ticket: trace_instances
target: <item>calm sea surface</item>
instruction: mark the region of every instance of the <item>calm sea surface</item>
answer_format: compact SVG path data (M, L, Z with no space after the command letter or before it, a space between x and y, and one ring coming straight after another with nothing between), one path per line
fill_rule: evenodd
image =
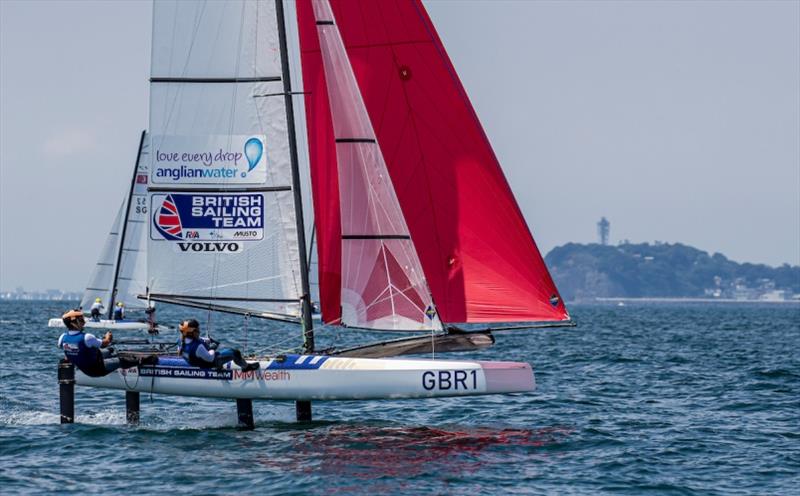
M70 306L57 302L0 302L0 331L4 344L4 363L0 370L0 489L4 494L35 493L331 494L405 493L410 494L800 494L800 305L629 304L625 307L572 305L571 312L580 325L575 329L500 334L496 346L471 358L528 361L534 368L539 389L532 394L423 400L314 403L314 423L296 424L293 402L255 402L256 431L236 431L235 401L142 395L142 425L133 428L124 424L124 393L76 387L76 424L58 425L57 330L46 328L46 321ZM242 318L213 316L214 337L250 351L295 345L297 330L251 321L244 332ZM159 318L173 324L187 314L206 323L206 313L164 307ZM344 342L354 336L343 331L323 330L321 342Z

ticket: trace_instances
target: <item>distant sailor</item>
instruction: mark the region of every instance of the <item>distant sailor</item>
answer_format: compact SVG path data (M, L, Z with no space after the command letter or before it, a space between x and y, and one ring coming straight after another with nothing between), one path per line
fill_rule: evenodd
M117 302L116 307L114 310L113 315L113 319L116 321L120 321L124 320L125 316L123 315L125 314L124 303L120 301L121 302Z
M101 298L97 297L91 307L90 311L93 322L100 322L101 314L104 309Z
M107 332L102 340L84 331L85 320L83 314L80 310L70 310L61 317L69 332L61 335L58 341L58 345L64 352L66 359L85 374L92 377L99 377L104 376L120 368L126 369L132 367L142 365L155 365L159 359L154 355L138 359L115 356L109 346L114 338L111 332Z
M181 322L179 328L181 335L179 347L179 353L189 364L203 368L220 368L225 364L232 361L244 371L249 371L258 369L260 365L258 362L249 363L243 359L240 350L228 348L217 350L219 343L209 338L200 338L199 322L193 318Z

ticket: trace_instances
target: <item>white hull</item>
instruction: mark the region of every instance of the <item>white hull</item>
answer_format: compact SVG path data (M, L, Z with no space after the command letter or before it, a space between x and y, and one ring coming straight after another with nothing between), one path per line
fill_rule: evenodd
M274 359L261 361L259 370L245 373L230 364L223 371L207 370L189 366L181 359L174 357L161 358L158 366L119 370L104 377L94 378L76 372L77 385L171 395L226 398L298 400L355 400L401 398L419 398L529 392L535 388L534 376L529 364L517 362L489 362L415 359L375 359L296 355L287 355L283 361Z
M92 329L123 330L145 330L149 329L149 324L145 322L129 321L119 321L102 319L98 322L87 320L85 324L85 328ZM66 328L61 318L53 318L48 321L48 327L57 327Z

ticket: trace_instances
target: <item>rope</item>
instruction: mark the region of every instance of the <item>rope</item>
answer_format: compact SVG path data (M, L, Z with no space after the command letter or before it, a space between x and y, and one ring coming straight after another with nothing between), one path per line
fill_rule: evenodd
M244 317L244 354L247 355L248 343L248 325L250 317L250 313L246 313Z
M293 352L302 353L302 345L298 347L279 349L278 347L290 341L296 341L296 336L292 335L287 338L274 343L269 347L258 350L249 356L255 357L259 355L272 354L283 354ZM332 328L338 328L338 326L328 324L324 324L314 329L315 332L320 332Z

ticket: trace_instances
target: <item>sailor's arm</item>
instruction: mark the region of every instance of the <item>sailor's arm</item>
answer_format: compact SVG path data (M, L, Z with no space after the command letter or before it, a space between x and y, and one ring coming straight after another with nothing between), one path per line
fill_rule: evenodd
M111 332L107 332L104 336L102 340L89 333L85 334L84 342L88 347L95 348L104 348L109 346L113 340L113 336Z

